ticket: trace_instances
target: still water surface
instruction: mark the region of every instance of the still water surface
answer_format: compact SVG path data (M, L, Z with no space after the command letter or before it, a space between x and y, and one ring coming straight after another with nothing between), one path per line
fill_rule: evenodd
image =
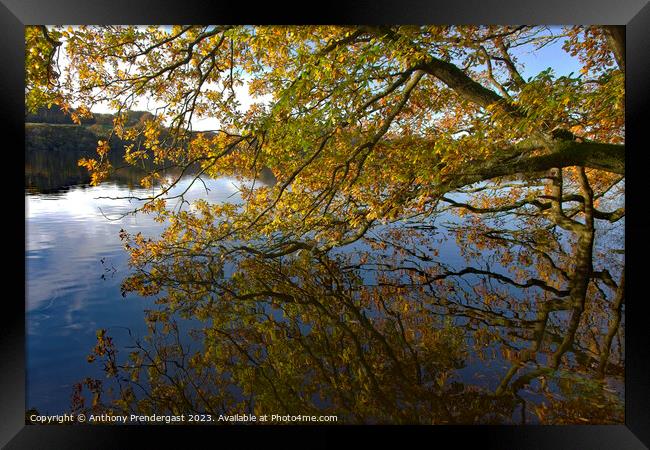
M31 192L25 196L26 220L26 255L27 299L26 304L27 362L27 408L35 407L44 413L59 413L69 408L72 385L87 376L101 377L95 367L86 363L86 357L96 341L96 329L109 327L119 339L119 330L128 328L136 336L145 332L143 311L153 305L152 299L129 295L125 298L121 295L120 284L127 273L127 255L118 236L121 228L133 233L141 232L146 236L156 237L165 226L142 214L119 216L132 210L139 205L134 201L107 198L148 195L146 191L130 189L127 185L107 184L97 187L82 185L72 186L61 192L43 194ZM200 183L193 186L188 193L188 199L200 197L214 201L233 200L238 192L230 179L206 180L208 193ZM174 192L186 189L191 177L180 182Z
M120 284L130 274L125 251L119 237L120 230L156 239L165 226L142 214L121 216L139 206L137 202L119 197L142 197L151 193L132 186L136 176L97 187L88 186L75 164L76 155L32 154L27 160L25 205L26 211L26 256L27 408L37 408L43 415L69 412L74 384L87 377L106 379L100 364L88 364L86 358L96 342L96 330L107 329L120 349L147 334L145 320L146 310L155 308L153 298L144 298L131 293L123 297ZM488 278L476 272L465 275L446 292L453 304L440 303L437 296L443 292L433 283L413 293L413 305L422 305L422 320L438 316L449 316L454 327L468 330L467 344L475 349L448 380L450 405L460 398L494 401L493 394L502 383L508 384L512 363L500 353L477 343L483 320L499 319L484 329L495 332L500 346L515 352L532 344L534 322L540 309L535 303L542 292L533 285L500 284L499 277L510 276L518 270L517 263L503 262L502 255L521 253L521 249L484 249L473 259L462 254L460 241L437 224L449 223L463 227L463 221L454 215L443 213L437 216L436 226L429 222L420 224L431 228L427 248L412 244L413 256L401 256L391 262L422 271L435 264L426 256L413 267L411 262L417 253L434 254L447 270L461 272L465 268L490 271ZM592 402L585 395L593 395L594 384L589 381L584 396L575 389L574 382L591 380L591 375L571 371L573 367L586 367L589 372L597 365L597 356L613 313L609 306L614 292L602 286L599 293L589 291L589 305L599 306L595 313L588 309L571 351L567 353L567 369L533 378L516 393L518 399L537 406L543 399L540 390L551 396L578 398L565 403L572 412L575 400L580 415L590 414L600 422L617 421L611 417L581 410ZM596 229L594 270L609 269L616 279L624 257L609 250L622 246L624 225L599 222ZM357 268L364 285L358 290L372 296L380 277L371 264L390 262L380 250L370 250L371 260L366 265L355 262L355 255L368 251L368 246L359 242L339 251ZM185 196L187 200L204 198L212 202L238 201L236 181L223 178L194 184ZM547 353L541 351L530 372L549 363L547 358L567 335L568 311L558 311L548 320ZM612 356L605 389L623 401L622 364ZM486 305L481 296L491 293L519 301L524 313ZM513 422L537 422L540 414L516 406L511 411ZM362 312L379 327L391 322L390 310L381 311L370 308ZM399 386L388 377L384 388L408 393L408 383ZM557 254L565 259L575 252L567 240L560 237L561 246L568 246ZM399 337L395 351L404 351L406 365L414 351L412 347L398 348L403 342ZM392 230L378 228L368 235L381 240ZM338 327L348 328L346 320L331 325L318 339ZM192 178L182 180L171 195L185 190ZM413 282L409 277L393 277L391 282ZM613 346L622 355L623 345L620 339ZM316 408L326 407L327 401L314 402ZM517 318L509 326L493 325ZM300 326L301 333L309 334L309 326ZM361 345L371 348L374 337ZM479 395L475 389L488 392L488 396ZM413 397L417 403L419 391L415 391ZM458 420L472 421L474 416ZM478 356L483 351L491 356ZM425 351L423 343L417 351Z

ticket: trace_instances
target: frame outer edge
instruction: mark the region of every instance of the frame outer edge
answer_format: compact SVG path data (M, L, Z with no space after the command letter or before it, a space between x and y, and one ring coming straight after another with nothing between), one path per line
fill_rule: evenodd
M626 347L625 408L626 426L645 446L650 446L650 416L648 408L648 399L650 399L649 377L650 369L650 341L648 337L646 319L648 297L644 293L644 281L645 277L643 267L647 253L647 241L644 237L647 233L649 222L639 203L648 189L643 177L642 154L647 155L648 147L644 132L648 125L648 106L650 102L650 58L650 3L648 3L626 24L626 71L626 171L632 171L637 175L626 179L626 271L632 275L625 278L630 281L627 286L625 311ZM632 241L639 238L646 243L643 247ZM646 314L643 314L643 304L646 309Z
M2 391L0 406L0 447L6 445L9 440L24 427L25 393L25 322L24 318L25 304L25 280L21 281L14 279L15 283L10 281L8 286L13 285L12 294L5 295L3 299L3 320L0 329L0 384ZM23 142L12 142L14 148L8 144L4 151L4 156L10 156L12 152L17 152L24 147L24 125L21 121L21 110L24 115L24 91L18 87L24 85L24 34L22 22L4 4L0 2L0 28L2 35L0 42L0 53L3 62L0 77L2 104L0 108L0 123L7 127L8 134L23 137ZM13 218L6 221L12 223L10 235L17 245L22 246L25 241L25 233L24 222L13 223ZM23 177L17 170L8 177L7 183L20 192L24 183ZM9 263L9 278L15 277L21 270L16 267L16 263ZM17 217L19 212L13 212Z
M23 91L17 87L23 85L24 56L23 23L38 23L40 18L49 17L53 8L57 8L56 18L73 17L78 21L80 16L99 22L112 21L115 13L104 16L98 13L105 7L75 10L80 2L73 0L47 3L33 0L0 0L0 25L3 37L0 41L4 65L0 73L0 86L4 102L0 112L0 119L18 136L24 136L24 126L19 115L24 109ZM2 387L2 400L0 404L0 447L4 447L11 438L22 429L25 433L24 416L25 381L24 320L14 321L13 308L19 308L24 318L24 302L11 301L16 296L7 296L5 321L0 329L0 383ZM650 3L635 0L619 6L615 18L591 22L613 24L627 22L618 18L632 12L637 12L627 23L627 54L632 56L628 61L627 119L628 135L626 140L641 144L641 132L647 125L645 119L649 96L645 91L650 75L650 35L647 31L650 24ZM633 285L635 299L627 305L626 318L627 324L634 323L637 329L628 342L633 344L635 358L626 360L626 424L628 431L646 446L650 445L650 436L647 400L650 396L647 378L650 356L647 333L639 316L634 317L638 305L646 301L642 286ZM510 19L534 15L543 23L556 16L560 9L557 2L551 0L548 11L540 15L537 7L524 12L518 11L503 14L504 10L485 13L490 8L495 8L494 2L488 7L469 0L467 7L470 18L483 14L487 15L486 22L494 21L496 16L506 16ZM640 249L635 249L629 239L630 231L634 230L634 236L641 237L649 222L636 213L638 207L629 210L634 220L628 220L626 232L626 251L640 259ZM591 13L577 14L571 22L586 22L585 17L601 16L603 8L595 8ZM641 182L626 180L626 192L641 192L645 189ZM630 263L626 269L633 273L633 283L643 278L640 267ZM131 14L127 11L125 15L136 19L143 16L143 10L147 9L144 2ZM342 16L343 21L351 23L357 21L358 12L352 5L350 17ZM376 12L366 11L369 21L376 21ZM189 15L200 18L189 1ZM381 1L376 9L384 12L387 2ZM161 0L158 11L164 10L169 1ZM395 15L395 21L404 22L404 13ZM202 21L213 19L212 14L203 15ZM437 21L446 19L450 11L446 11ZM633 168L627 152L628 171ZM162 15L150 10L151 17ZM21 187L22 175L16 174ZM426 21L427 14L417 19ZM643 153L646 149L642 147L636 153ZM635 156L634 162L639 163L639 156ZM477 8L473 11L469 10L472 4ZM585 1L578 4L585 8ZM25 233L20 225L19 232Z

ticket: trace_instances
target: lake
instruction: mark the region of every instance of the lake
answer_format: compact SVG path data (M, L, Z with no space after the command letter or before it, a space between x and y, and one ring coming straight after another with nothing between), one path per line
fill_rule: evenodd
M145 214L130 215L123 218L114 218L131 210L139 203L126 200L101 199L97 197L120 197L147 194L142 190L132 189L126 184L109 183L95 188L85 184L58 186L49 179L42 185L28 184L25 199L26 221L26 314L27 408L36 407L44 413L56 414L69 409L73 384L86 376L100 374L86 363L86 357L94 345L98 328L129 329L136 334L145 332L144 309L153 306L153 299L131 296L125 298L121 295L120 284L127 271L127 255L118 235L121 228L154 236L165 228ZM203 186L195 185L189 194L216 201L231 200L236 191L229 179L207 181L211 191L206 197ZM73 159L66 169L76 174L76 165ZM41 155L44 159L51 163L61 160ZM180 183L176 189L185 189L188 179ZM72 180L83 181L81 174Z
M478 226L474 220L443 211L435 217L375 227L368 238L330 253L324 260L300 260L290 257L242 271L252 284L268 275L267 281L295 300L294 290L302 290L305 303L296 310L271 302L254 303L249 309L221 311L231 322L203 321L185 317L179 333L181 344L200 348L211 330L225 331L238 326L242 334L223 336L224 360L231 365L206 392L219 396L218 390L232 390L229 400L238 407L259 413L260 404L275 405L275 400L266 400L271 390L288 389L280 396L306 410L339 414L348 422L392 422L463 423L475 421L473 411L497 406L494 414L481 417L480 422L540 423L556 405L600 423L620 422L622 414L589 408L588 402L621 408L624 392L622 381L624 344L617 329L605 377L598 377L596 369L612 314L609 308L615 289L611 286L591 284L586 295L594 299L584 313L567 307L550 310L544 318L545 334L537 340L541 299L569 295L564 292L572 284L571 255L574 242L564 234L557 237L558 251L550 257L567 279L555 279L525 260L537 258L527 237L499 248L470 235ZM97 329L107 329L119 350L149 336L146 311L157 308L155 298L123 293L122 281L132 273L119 231L156 238L166 227L145 214L126 215L140 204L120 197L145 196L151 192L134 187L137 176L91 188L76 164L76 156L57 153L29 154L26 173L26 310L27 408L36 408L42 415L69 412L74 385L86 378L107 379L101 364L89 364L87 358L97 341ZM594 270L609 272L616 281L624 257L609 250L622 248L624 225L598 222L594 244ZM212 202L231 202L239 199L235 180L225 178L193 184L186 199L204 198ZM251 365L276 374L280 387L260 381L259 387L244 387L236 370L242 358L233 356L243 343L250 346L249 357L258 361ZM506 232L502 241L517 233L520 217L489 224ZM383 399L385 411L378 412L373 399L353 396L355 385ZM563 366L547 369L565 340L570 343ZM189 337L189 329L200 328L206 335L198 339ZM571 315L579 314L579 329L571 329ZM183 178L175 192L186 189L192 178ZM298 367L282 369L289 354ZM511 397L494 395L513 385ZM326 299L334 299L344 306L331 306ZM525 350L534 352L532 358L520 357ZM469 195L455 196L456 201L468 201ZM364 357L372 348L378 358ZM245 328L265 320L258 328ZM554 421L569 420L560 414ZM342 282L344 289L331 287Z

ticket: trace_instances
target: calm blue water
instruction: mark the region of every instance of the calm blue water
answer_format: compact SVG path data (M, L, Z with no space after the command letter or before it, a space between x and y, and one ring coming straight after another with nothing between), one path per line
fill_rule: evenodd
M135 337L145 333L144 310L152 306L154 300L130 295L122 297L119 283L128 273L127 256L118 235L121 228L131 233L141 232L147 236L156 237L165 225L154 222L151 217L140 214L118 218L138 206L138 202L97 198L108 197L143 196L148 193L113 184L107 184L98 187L76 186L65 192L50 194L30 194L25 197L26 219L26 308L27 408L36 407L41 413L61 413L69 408L73 384L89 376L102 378L99 365L88 364L85 359L96 342L96 331L100 328L110 329L118 345L127 343L128 328ZM231 179L207 180L208 194L201 183L195 183L187 194L188 199L201 197L216 201L233 200L238 195ZM175 191L185 190L190 178L180 182Z

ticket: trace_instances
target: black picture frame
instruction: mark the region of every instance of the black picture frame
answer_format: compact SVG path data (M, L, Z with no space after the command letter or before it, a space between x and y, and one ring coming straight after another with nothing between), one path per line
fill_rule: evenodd
M0 342L0 444L9 449L28 448L131 448L143 433L160 444L183 448L193 446L197 436L209 433L211 445L222 445L224 439L235 439L241 449L252 440L285 446L318 447L337 446L352 433L366 441L363 447L380 444L440 446L443 439L460 449L469 444L480 448L521 449L641 449L650 447L649 336L646 323L647 301L643 285L646 248L644 240L648 224L641 197L646 187L643 178L643 154L648 151L644 145L650 100L650 4L645 0L611 1L595 0L477 0L441 3L423 0L377 1L364 0L348 4L323 3L307 13L305 4L293 6L269 3L264 6L234 2L209 4L201 1L142 0L136 1L119 0L91 2L87 0L0 0L0 53L3 63L0 72L2 103L0 119L15 144L4 149L4 156L12 160L8 185L15 186L15 199L20 203L7 217L12 228L5 240L15 242L15 256L8 254L5 261L11 261L24 251L25 222L16 212L23 198L19 148L24 145L24 26L31 24L114 24L229 23L280 24L369 23L504 24L606 24L626 26L627 59L626 68L626 168L626 283L629 288L626 303L626 372L625 425L536 426L320 427L278 427L90 426L26 426L24 422L25 398L25 346L24 285L18 284L17 294L4 296ZM278 431L284 434L278 441Z

